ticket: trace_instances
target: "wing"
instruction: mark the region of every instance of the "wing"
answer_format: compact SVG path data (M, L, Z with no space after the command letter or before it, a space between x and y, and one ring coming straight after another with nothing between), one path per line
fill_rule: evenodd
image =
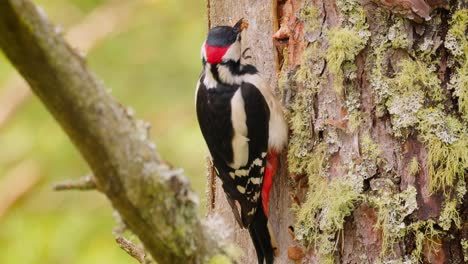
M240 203L243 226L249 226L256 211L261 193L268 141L268 130L269 110L264 98L260 92L253 84L245 83L236 87L219 87L207 90L201 80L197 95L197 114L201 130L212 156L217 175L223 181L223 189L230 198ZM246 129L243 136L247 137L248 151L248 158L243 166L231 167L235 156L232 139L235 132L232 124L231 107L231 100L239 88L244 106Z
M259 203L263 184L263 180L268 144L269 121L270 115L269 109L264 97L257 87L249 83L243 83L241 87L245 106L247 127L249 143L249 156L247 165L243 169L248 171L248 177L240 177L235 174L235 179L241 181L240 185L245 185L245 194L243 194L244 200L238 200L241 205L242 219L244 226L249 226L254 216L257 209L260 208Z

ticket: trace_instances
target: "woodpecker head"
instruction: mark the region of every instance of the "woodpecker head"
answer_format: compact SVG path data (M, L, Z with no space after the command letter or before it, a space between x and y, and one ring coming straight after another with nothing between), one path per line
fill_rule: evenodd
M241 19L233 26L218 26L213 28L209 31L208 36L202 47L202 57L203 61L213 65L225 62L231 61L238 62L241 57L241 32L248 27L248 23L245 19Z

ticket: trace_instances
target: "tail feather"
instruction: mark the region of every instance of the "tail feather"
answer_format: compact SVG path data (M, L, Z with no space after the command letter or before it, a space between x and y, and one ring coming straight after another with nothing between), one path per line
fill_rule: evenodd
M264 263L268 264L272 264L274 260L274 257L277 253L278 249L276 241L272 232L271 233L271 228L267 218L264 212L260 203L260 207L256 210L256 214L253 220L248 229L256 251L259 264L263 264Z
M252 224L249 228L249 233L256 251L257 256L259 264L263 264L264 262L265 257L263 253L263 249L259 240L259 238L255 229Z

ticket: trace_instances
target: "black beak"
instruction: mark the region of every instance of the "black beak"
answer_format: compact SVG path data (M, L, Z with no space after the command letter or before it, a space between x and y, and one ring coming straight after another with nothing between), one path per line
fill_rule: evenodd
M241 32L245 29L248 28L248 24L249 25L246 19L242 18L232 27L239 33Z

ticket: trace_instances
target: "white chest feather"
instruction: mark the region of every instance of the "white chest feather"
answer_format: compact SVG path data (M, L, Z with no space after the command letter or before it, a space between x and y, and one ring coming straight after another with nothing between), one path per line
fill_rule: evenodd
M241 91L239 88L235 93L231 100L231 117L234 135L231 142L233 151L233 160L231 164L229 164L232 168L236 169L246 165L248 161L249 155L249 148L248 143L249 139L247 137L248 131L246 123L246 117L244 101L242 97Z

